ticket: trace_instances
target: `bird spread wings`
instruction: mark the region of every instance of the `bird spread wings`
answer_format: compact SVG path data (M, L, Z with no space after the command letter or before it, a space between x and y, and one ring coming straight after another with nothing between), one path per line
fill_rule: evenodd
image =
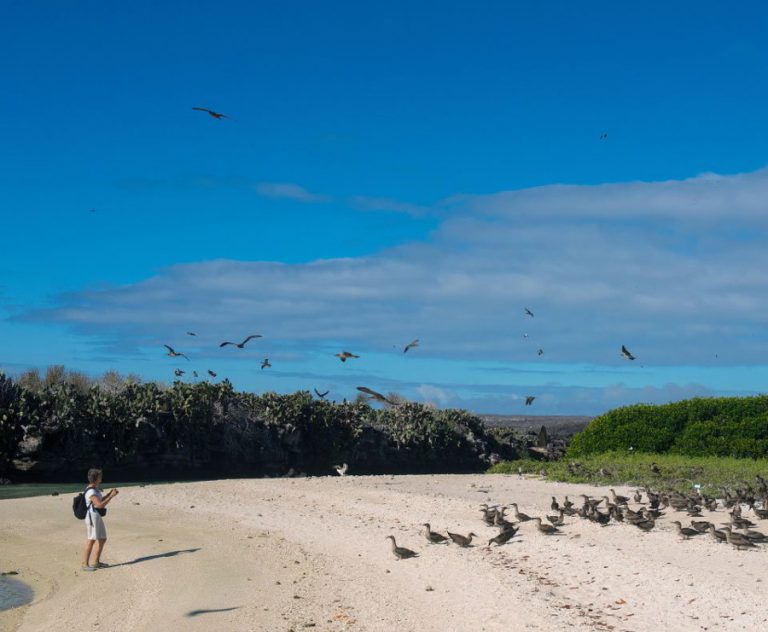
M419 341L420 340L416 339L412 341L407 345L406 345L403 351L403 353L407 353L409 349L420 346L419 345Z
M533 317L534 317L534 313L530 310L531 309L525 308L525 312L528 316Z
M167 350L168 348L168 355L172 357L183 357L188 360L190 359L184 354L176 351L171 347L168 345L163 345Z
M621 352L624 357L629 360L634 360L636 359L628 349L623 345L622 344Z
M237 343L229 341L222 342L219 346L222 347L229 345L235 346L239 348L243 348L250 340L262 337L263 336L256 334L258 335L251 335L246 338L241 342Z
M358 386L357 390L370 396L370 398L384 403L392 404L394 403L387 399L384 395L366 387Z
M197 107L192 107L193 110L200 111L208 113L212 117L218 119L230 119L231 117L221 113L211 110L207 108Z
M329 391L327 389L326 391L321 393L316 389L314 389L315 394L320 398L323 399L328 395Z

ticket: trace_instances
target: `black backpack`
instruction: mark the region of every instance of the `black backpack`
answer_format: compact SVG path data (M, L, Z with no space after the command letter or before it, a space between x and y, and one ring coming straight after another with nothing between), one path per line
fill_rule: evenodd
M85 488L87 489L74 497L72 507L74 515L77 519L81 520L85 519L88 514L88 506L85 500L85 494L89 488ZM105 516L107 512L107 508L100 508L96 507L94 508L101 516Z
M88 511L88 507L85 500L85 492L82 492L73 499L72 507L74 515L77 519L81 520L85 519Z

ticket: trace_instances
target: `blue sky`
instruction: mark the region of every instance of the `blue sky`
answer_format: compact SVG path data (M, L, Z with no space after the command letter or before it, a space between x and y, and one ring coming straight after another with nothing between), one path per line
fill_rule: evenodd
M76 4L8 2L0 31L2 73L0 177L0 368L12 372L59 363L97 375L108 368L168 381L177 363L162 355L164 342L188 351L198 372L210 367L243 389L288 391L315 386L349 398L360 384L444 406L465 406L481 412L592 414L626 403L761 392L768 376L766 246L768 45L763 32L768 10L760 3L534 4L500 3L207 2L106 4L87 0ZM218 342L252 333L265 335L245 351L218 348ZM233 117L219 122L191 107L209 107ZM344 348L363 356L343 365L332 355ZM405 357L397 351L414 337L422 343ZM639 357L633 364L620 359L621 343ZM527 394L538 396L533 408L521 406ZM264 356L272 358L272 369L258 369Z

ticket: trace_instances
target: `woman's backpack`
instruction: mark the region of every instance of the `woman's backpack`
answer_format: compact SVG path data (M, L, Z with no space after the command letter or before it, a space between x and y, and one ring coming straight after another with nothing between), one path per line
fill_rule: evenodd
M85 492L82 492L73 499L72 507L74 515L77 519L82 520L86 517L88 511L88 507L85 500Z

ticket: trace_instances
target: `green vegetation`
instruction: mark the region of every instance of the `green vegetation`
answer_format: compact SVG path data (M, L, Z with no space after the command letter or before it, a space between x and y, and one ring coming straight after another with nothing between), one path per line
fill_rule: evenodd
M625 485L667 490L690 491L695 484L701 484L703 493L714 494L722 487L742 486L746 482L754 484L756 473L768 477L768 459L753 460L724 457L691 457L679 455L647 454L633 454L608 452L603 454L586 456L577 460L565 460L548 462L527 460L501 462L487 470L491 474L517 474L520 466L526 474L539 474L543 468L547 479L557 481L598 485ZM651 464L655 462L661 474L653 474Z
M271 392L259 395L235 391L230 382L190 384L178 381L169 386L147 383L112 373L97 381L55 366L42 378L34 372L24 374L17 383L0 373L0 475L18 474L18 466L36 469L52 481L61 473L74 473L96 464L110 468L114 476L162 478L275 474L283 475L288 471L329 474L333 464L347 461L355 472L480 471L486 467L490 452L501 449L480 420L466 411L437 409L408 401L376 410L364 401L337 403L315 399L305 390L287 396Z
M692 456L713 456L743 458L768 458L768 395L742 398L698 398L661 405L640 404L615 409L596 418L581 432L572 439L566 457L572 458L612 451L661 454L665 453Z

